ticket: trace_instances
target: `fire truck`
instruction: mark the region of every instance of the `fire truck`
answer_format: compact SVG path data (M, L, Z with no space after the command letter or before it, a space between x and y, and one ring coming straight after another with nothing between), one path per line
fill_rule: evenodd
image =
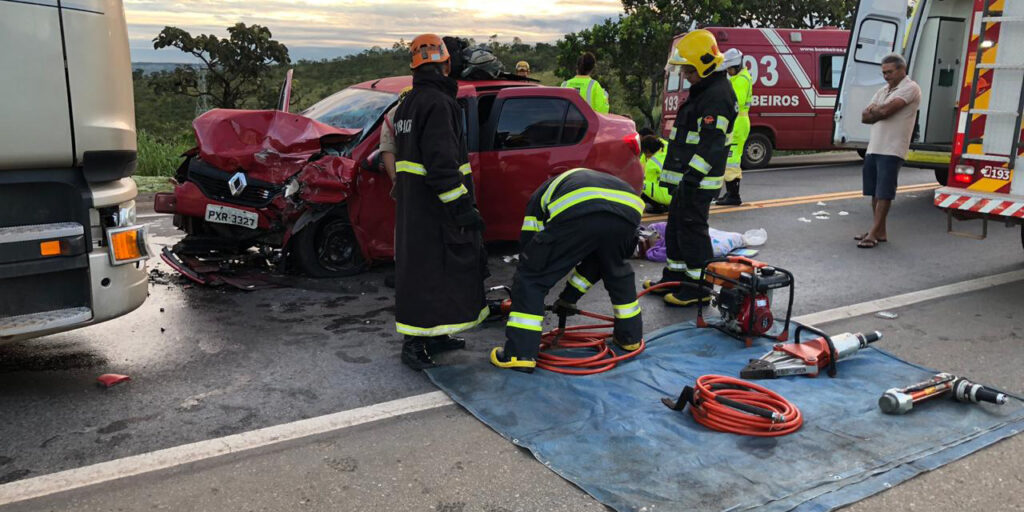
M979 239L987 237L988 221L1021 226L1021 239L1024 246L1024 179L1014 179L1017 159L1021 152L1021 113L1024 108L1024 31L1024 2L1017 0L918 0L908 21L902 2L862 2L857 11L836 114L836 141L866 143L870 127L859 123L860 113L883 82L880 71L880 60L899 46L901 34L903 53L908 62L908 73L922 88L922 98L907 165L933 164L941 188L936 189L933 203L947 213L947 232ZM981 235L958 232L953 229L953 220L982 219Z
M832 28L806 29L744 28L707 27L715 36L722 51L735 47L744 54L743 61L754 81L750 115L751 131L744 149L742 167L747 170L767 166L774 150L835 150L831 139L835 101L849 37L849 31ZM679 107L686 98L689 86L679 72L667 74L664 90L661 131L666 137L672 127ZM683 34L673 40L674 47Z

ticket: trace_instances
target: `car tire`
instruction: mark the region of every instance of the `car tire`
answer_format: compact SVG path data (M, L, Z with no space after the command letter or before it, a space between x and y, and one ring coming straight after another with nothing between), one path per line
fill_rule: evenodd
M754 132L749 135L744 148L741 165L743 169L759 169L767 166L772 156L773 150L773 145L771 140L766 134L759 132Z
M949 173L948 169L934 169L935 177L936 181L942 186L946 186L948 182L948 175Z
M308 276L324 278L352 276L367 271L368 264L363 255L351 224L346 213L329 215L304 228L294 235L290 243L290 256L297 269Z

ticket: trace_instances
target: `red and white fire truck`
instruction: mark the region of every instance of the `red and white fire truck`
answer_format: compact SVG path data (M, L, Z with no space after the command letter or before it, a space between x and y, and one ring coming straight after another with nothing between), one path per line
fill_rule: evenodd
M743 61L754 81L752 103L750 114L751 132L744 148L743 169L766 167L774 150L826 150L835 149L832 143L833 111L849 38L849 31L832 28L806 29L740 28L707 27L715 36L722 51L735 47L744 54ZM664 92L661 129L665 137L670 131L679 107L686 98L689 84L676 72L667 74ZM678 35L673 42L673 47L682 36Z
M930 154L938 165L937 176L944 187L936 189L933 203L947 212L947 231L979 239L986 237L988 221L1021 226L1021 239L1024 246L1024 178L1016 178L1015 168L1022 151L1022 114L1024 99L1024 2L1017 0L918 0L908 21L903 4L862 0L857 12L849 57L842 80L842 89L836 115L836 135L850 142L866 141L867 125L859 124L859 113L881 85L880 59L898 47L900 34L909 74L922 88L922 99L907 164L920 163L922 154ZM953 219L983 219L981 236L953 231Z

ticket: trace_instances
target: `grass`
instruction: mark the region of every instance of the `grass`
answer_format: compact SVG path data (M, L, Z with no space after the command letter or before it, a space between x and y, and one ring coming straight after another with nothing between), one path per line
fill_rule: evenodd
M192 143L184 137L180 137L176 140L162 140L141 129L138 133L138 164L136 172L136 176L172 177L182 160L181 155L191 147Z
M173 186L170 182L170 178L165 176L145 176L135 175L133 178L137 185L139 194L151 194L159 192L170 192L173 190Z

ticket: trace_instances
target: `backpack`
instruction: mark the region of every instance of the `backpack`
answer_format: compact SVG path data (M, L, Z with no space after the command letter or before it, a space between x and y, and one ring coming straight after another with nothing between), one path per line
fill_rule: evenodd
M468 40L461 38L450 36L445 36L442 39L449 53L451 65L451 71L450 76L455 77L460 77L465 67L464 56L464 52L469 46Z
M498 78L502 73L503 69L503 65L494 54L491 50L483 46L480 46L472 48L468 48L463 51L463 57L464 69L460 75L463 79L474 80L485 80Z

